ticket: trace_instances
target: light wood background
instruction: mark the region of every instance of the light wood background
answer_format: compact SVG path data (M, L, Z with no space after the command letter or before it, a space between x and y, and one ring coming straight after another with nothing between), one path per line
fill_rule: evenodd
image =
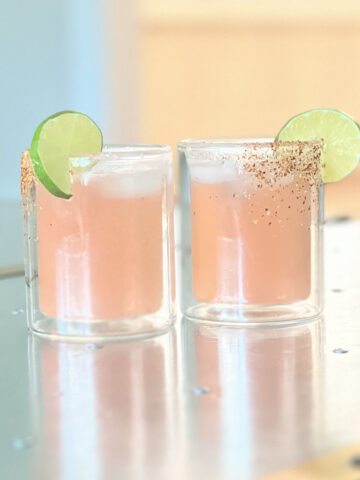
M327 107L340 109L360 120L360 2L351 0L327 2L320 0L308 2L277 0L273 1L227 0L143 0L140 4L139 79L140 96L139 111L141 141L170 144L175 149L178 139L190 137L229 136L274 136L288 118L297 113L315 107ZM343 182L326 188L326 208L328 214L360 216L360 168Z

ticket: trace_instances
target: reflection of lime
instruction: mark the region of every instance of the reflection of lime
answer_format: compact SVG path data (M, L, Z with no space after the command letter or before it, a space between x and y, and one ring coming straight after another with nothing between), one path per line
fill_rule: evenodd
M36 130L31 145L30 154L34 170L38 178L50 193L62 198L71 198L71 191L69 167L69 156L90 152L100 152L102 148L102 135L100 130L94 122L87 116L78 112L68 111L64 111L55 114L49 117L40 124Z
M324 150L322 156L322 176L324 183L329 183L338 181L351 173L358 164L360 153L360 126L348 116L340 111L328 109L313 109L295 116L290 119L281 129L276 139L280 141L308 140L318 138L324 140Z

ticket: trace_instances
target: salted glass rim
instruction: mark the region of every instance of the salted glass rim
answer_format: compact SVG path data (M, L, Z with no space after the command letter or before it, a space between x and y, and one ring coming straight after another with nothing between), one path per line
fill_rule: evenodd
M193 138L181 140L178 144L178 149L181 151L198 151L215 150L247 148L257 147L260 148L271 148L275 145L290 146L303 146L322 145L324 140L315 138L308 140L280 141L275 141L275 137L228 137L230 138L222 137L215 137L213 138L203 138L193 139Z

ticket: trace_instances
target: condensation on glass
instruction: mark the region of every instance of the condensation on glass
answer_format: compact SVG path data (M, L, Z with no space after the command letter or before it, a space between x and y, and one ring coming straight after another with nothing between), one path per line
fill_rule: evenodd
M209 140L186 140L179 143L180 165L181 240L182 263L181 298L182 310L187 316L207 321L254 324L299 321L318 316L323 309L323 253L322 236L323 214L323 187L320 174L322 141L274 143L271 139L213 139Z
M150 334L164 330L172 324L175 316L173 206L173 189L171 148L162 146L139 146L106 147L103 152L70 159L73 195L68 201L51 195L37 180L32 171L28 150L22 155L22 191L24 220L27 311L29 327L37 333L56 336L91 337L119 337Z

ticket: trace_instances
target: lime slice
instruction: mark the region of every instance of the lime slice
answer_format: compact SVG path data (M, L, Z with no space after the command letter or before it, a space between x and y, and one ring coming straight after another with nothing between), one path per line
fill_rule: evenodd
M69 157L89 152L100 152L102 149L102 133L96 124L86 115L78 112L70 111L64 111L55 114L49 117L40 124L36 130L31 145L30 154L34 170L38 178L48 191L56 196L67 199L71 197L71 190L69 166Z
M291 118L282 128L276 138L276 141L287 141L319 139L323 139L324 143L324 149L322 155L322 178L324 183L329 183L336 182L342 179L352 172L359 163L360 149L360 128L358 124L348 116L340 111L329 109L313 109L297 115Z

